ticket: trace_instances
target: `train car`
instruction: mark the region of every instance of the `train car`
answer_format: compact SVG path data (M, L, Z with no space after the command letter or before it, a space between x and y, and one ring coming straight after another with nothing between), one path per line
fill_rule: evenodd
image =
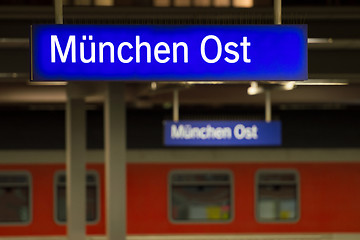
M360 150L353 149L265 149L191 149L129 150L127 169L127 229L128 239L230 239L360 239L360 192L358 188L360 184ZM9 151L0 151L0 239L66 239L65 184L64 151ZM103 151L88 151L87 178L87 200L86 204L87 220L87 234L89 239L105 239L105 199Z

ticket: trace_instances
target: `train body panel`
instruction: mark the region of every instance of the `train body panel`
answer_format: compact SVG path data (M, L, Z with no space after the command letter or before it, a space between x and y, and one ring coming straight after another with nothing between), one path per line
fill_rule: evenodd
M31 208L31 220L29 224L0 224L0 236L31 236L62 235L66 234L66 225L56 223L54 213L55 204L54 197L54 177L57 172L65 170L65 164L20 164L10 165L0 165L0 172L28 172L31 176ZM97 234L105 232L104 214L105 210L103 202L104 196L104 188L100 186L100 205L101 221L95 224L87 224L87 234ZM103 185L104 174L103 166L100 164L92 164L87 167L87 170L95 170L99 175L100 184Z
M128 191L129 195L128 204L128 215L129 223L128 230L129 234L144 233L154 234L163 233L167 234L172 233L261 233L331 232L360 232L360 226L357 221L360 208L357 203L360 199L359 192L354 191L354 187L360 185L360 164L356 163L346 164L339 163L289 164L243 164L167 164L163 165L141 164L133 164L128 167L129 176ZM172 223L168 218L168 193L167 176L173 169L223 169L230 170L234 176L234 218L231 222L218 224L200 223ZM296 169L300 176L300 218L298 222L292 223L258 223L255 217L255 197L254 176L259 169ZM134 176L141 176L143 182ZM153 199L149 196L158 196ZM137 189L143 189L140 193ZM138 223L133 225L132 221Z
M355 189L360 185L360 162L329 162L299 163L293 162L287 163L275 162L263 163L235 162L201 163L162 163L127 163L127 207L128 235L215 234L294 234L303 233L307 234L318 233L360 233L360 225L358 219L360 212L360 192ZM231 221L210 223L176 222L169 219L169 175L176 170L225 170L231 173L233 178L232 185L233 192L232 215ZM66 234L66 225L55 222L54 209L54 177L57 172L65 170L65 164L0 164L0 172L28 172L31 176L31 220L29 224L19 225L0 224L0 236L57 236ZM256 218L256 197L255 176L260 169L295 170L299 176L299 217L298 221L285 223L277 222L259 222ZM105 205L104 166L100 163L92 163L87 165L87 169L95 171L99 174L100 212L99 220L94 223L87 225L87 235L105 235Z

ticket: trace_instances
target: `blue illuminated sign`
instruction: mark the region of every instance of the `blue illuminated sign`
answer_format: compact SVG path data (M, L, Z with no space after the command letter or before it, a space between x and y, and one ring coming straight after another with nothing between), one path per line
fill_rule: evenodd
M307 61L307 25L175 25L33 25L31 36L32 75L30 80L37 81L55 81L102 80L109 81L113 80L134 81L228 81L251 80L306 80L308 76Z
M281 121L273 121L268 123L263 121L180 121L178 122L166 121L164 127L164 142L165 146L244 146L280 146L282 142L281 131Z

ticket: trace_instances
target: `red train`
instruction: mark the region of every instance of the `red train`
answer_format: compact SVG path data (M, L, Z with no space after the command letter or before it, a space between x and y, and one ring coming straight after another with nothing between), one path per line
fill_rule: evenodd
M159 235L158 239L181 234L188 240L193 236L205 236L209 239L214 236L227 235L227 239L248 239L243 236L261 236L256 239L267 239L271 236L286 236L286 239L310 239L360 239L360 161L355 161L296 161L249 161L237 160L237 156L229 157L234 153L242 153L232 150L225 155L224 160L217 157L208 161L192 159L179 160L186 155L187 150L176 150L184 152L171 161L171 152L166 153L170 160L153 161L148 159L164 159L164 154L161 150L150 153L151 157L143 161L135 158L143 156L137 152L127 166L127 202L128 236L133 238ZM66 236L65 195L65 165L60 163L37 163L9 162L0 162L0 239L15 237L37 237L42 240L52 236ZM87 167L87 235L92 236L105 236L104 167L102 163L89 163ZM222 156L213 150L212 156ZM228 150L218 150L224 153ZM326 154L331 155L330 149Z

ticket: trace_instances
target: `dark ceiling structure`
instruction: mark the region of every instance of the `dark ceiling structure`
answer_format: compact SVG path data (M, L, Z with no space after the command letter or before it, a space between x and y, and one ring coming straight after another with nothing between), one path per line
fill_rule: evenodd
M272 104L277 105L300 105L325 106L334 105L356 106L360 104L360 66L359 62L360 50L360 7L354 6L314 6L304 7L284 6L282 16L282 24L307 24L309 41L308 50L308 57L309 81L295 83L295 90L287 91L279 90L285 83L279 83L259 82L259 86L272 89ZM65 86L40 86L29 83L30 62L29 49L29 34L31 24L54 24L54 10L52 6L1 6L0 13L0 105L62 104L66 101ZM64 24L220 24L273 24L273 11L271 7L245 9L241 8L182 8L128 7L66 6L64 10ZM213 106L241 105L245 106L262 105L264 101L263 94L251 96L246 93L251 82L242 81L236 82L216 84L206 83L174 83L158 82L155 87L148 82L133 83L127 82L127 100L129 105L139 108L150 108L157 105L171 105L173 89L180 90L180 105ZM84 83L89 92L87 102L100 105L103 100L103 83Z

